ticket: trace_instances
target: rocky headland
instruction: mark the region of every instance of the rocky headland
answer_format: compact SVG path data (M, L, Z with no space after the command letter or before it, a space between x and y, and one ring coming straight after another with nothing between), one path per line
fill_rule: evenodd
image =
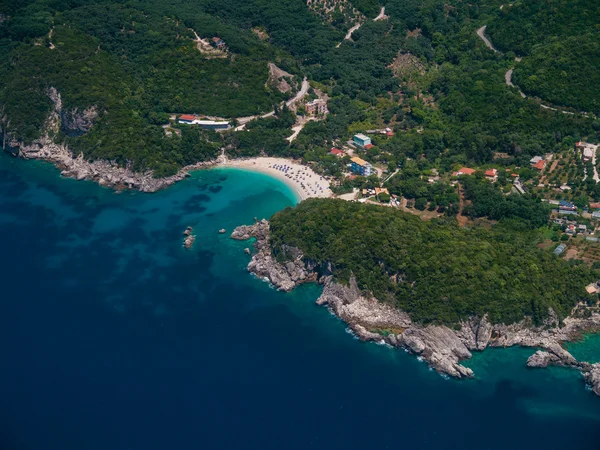
M3 144L6 150L7 144L13 155L26 159L36 159L48 161L56 165L61 171L62 176L79 180L92 180L103 186L119 189L131 189L143 192L154 192L167 187L189 176L189 171L218 164L219 160L203 162L184 167L174 175L162 178L154 178L152 171L140 173L133 170L131 166L121 167L116 162L103 160L91 161L85 160L82 154L75 155L67 145L56 143L54 137L60 131L72 136L79 136L88 132L99 115L97 109L94 105L82 110L76 108L68 110L63 108L60 92L53 88L49 88L47 94L55 106L47 119L42 136L28 144L7 135Z
M530 347L538 349L527 361L527 366L534 368L554 365L574 368L581 371L585 380L596 394L600 396L600 363L594 364L578 361L562 347L562 343L578 339L582 333L600 330L600 315L596 313L582 317L578 308L560 324L553 310L549 310L549 317L542 326L536 327L527 316L519 323L508 325L490 323L486 317L473 317L452 328L442 325L423 325L412 321L407 313L380 302L369 293L361 292L354 278L350 279L348 285L338 283L333 276L332 268L329 264L319 265L305 257L300 249L287 246L276 251L285 255L281 263L274 254L269 241L269 222L264 219L248 226L244 225L233 230L231 238L239 240L255 239L254 252L248 266L248 271L271 283L278 289L289 292L299 284L314 281L323 285L323 290L316 304L327 306L338 317L346 322L354 333L362 340L382 342L404 349L423 358L434 369L442 374L458 378L470 378L474 376L473 371L462 365L461 361L469 359L474 351L482 351L488 347L508 347L515 346Z

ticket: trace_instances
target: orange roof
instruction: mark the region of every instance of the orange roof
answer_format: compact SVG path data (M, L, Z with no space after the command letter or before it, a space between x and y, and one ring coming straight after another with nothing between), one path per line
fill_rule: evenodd
M178 118L181 120L191 121L196 120L196 116L192 115L189 115L185 114L183 115L182 115Z
M358 157L354 157L350 159L352 160L351 161L361 166L363 166L367 164L367 162L362 159Z
M497 172L497 170L495 169L489 169L485 171L485 176L489 177L493 177L496 176Z
M460 170L459 168L459 173L466 175L471 175L475 173L476 171L475 169L463 167Z
M344 155L344 151L336 148L332 148L330 152L331 154L338 155Z
M544 168L546 163L545 160L541 160L532 166L536 169L541 170Z
M382 188L376 187L375 190L376 195L383 194L381 193L389 194L388 189L386 188Z
M600 203L590 203L590 208L595 209L600 209Z

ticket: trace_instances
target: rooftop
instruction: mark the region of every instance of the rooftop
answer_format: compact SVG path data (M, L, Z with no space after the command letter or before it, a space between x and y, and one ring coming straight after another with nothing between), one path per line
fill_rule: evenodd
M350 159L352 162L357 164L361 166L364 166L368 164L367 162L362 159L358 157L354 157Z

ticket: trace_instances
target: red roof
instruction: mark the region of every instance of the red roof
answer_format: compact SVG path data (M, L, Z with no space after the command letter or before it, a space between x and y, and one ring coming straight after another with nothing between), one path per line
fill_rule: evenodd
M390 131L386 132L386 134L389 138L390 137L394 136L394 132L393 131Z
M595 209L600 209L600 203L590 203L590 208Z
M196 116L192 115L188 115L184 114L179 117L180 120L191 121L196 120Z
M532 166L536 169L541 170L544 168L546 163L545 160L541 160Z
M338 155L343 155L345 154L344 151L336 148L332 148L330 152L331 154Z
M366 148L367 150L372 148L373 147L375 146L372 144L368 144L364 146L365 150Z
M485 176L488 177L495 177L497 173L497 170L495 169L488 169L487 171L486 169Z
M460 170L459 168L459 172L465 175L471 175L475 173L476 171L475 169L463 167Z

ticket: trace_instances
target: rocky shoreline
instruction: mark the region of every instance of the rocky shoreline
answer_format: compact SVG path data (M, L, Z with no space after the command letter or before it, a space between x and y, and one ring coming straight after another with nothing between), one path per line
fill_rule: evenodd
M299 284L307 282L317 282L323 285L323 291L316 304L328 306L335 315L346 322L350 328L361 340L383 342L395 347L403 348L414 354L421 356L432 368L442 374L458 378L473 378L473 370L460 364L461 360L469 359L474 351L482 351L488 347L504 347L519 346L539 349L527 360L527 366L533 368L554 365L574 368L580 371L595 394L600 395L600 363L593 364L576 360L561 344L578 338L583 332L600 330L600 314L595 313L586 318L573 317L578 313L575 308L571 317L565 318L561 328L552 309L546 322L540 327L535 327L527 317L516 325L490 324L486 318L473 317L461 323L459 329L452 329L443 325L423 325L412 322L408 314L378 301L371 295L362 293L352 277L348 286L337 283L333 278L331 265L319 266L304 257L301 250L289 246L280 250L286 254L286 263L280 263L273 254L269 240L269 222L263 219L249 226L244 225L235 229L231 235L232 239L241 240L256 239L254 245L255 251L248 265L248 271L271 283L278 289L289 292Z
M193 164L182 168L174 175L162 178L154 178L151 170L143 173L133 171L130 166L120 167L116 163L103 160L93 161L87 161L82 154L76 155L65 145L56 143L53 138L61 129L68 134L78 135L85 134L92 126L98 115L94 106L83 111L73 110L67 111L63 109L61 96L53 87L46 93L55 106L46 121L43 136L27 145L16 139L8 137L7 145L15 156L25 159L36 159L51 162L59 168L62 176L79 180L92 180L103 186L118 189L130 189L149 193L158 191L184 179L189 176L189 171L213 166L220 163L220 159Z

